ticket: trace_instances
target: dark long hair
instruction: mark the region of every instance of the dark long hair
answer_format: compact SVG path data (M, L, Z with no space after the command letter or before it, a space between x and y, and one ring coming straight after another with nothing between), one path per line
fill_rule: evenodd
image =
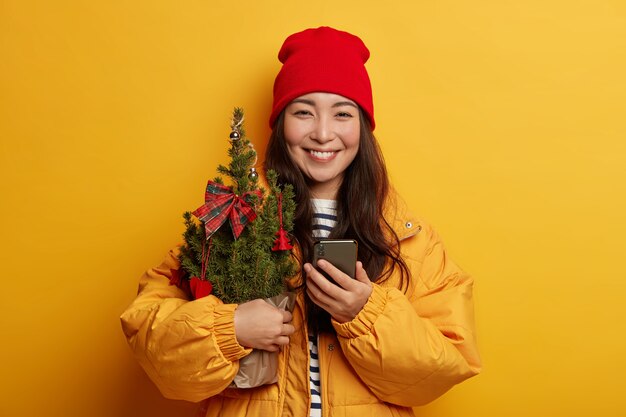
M390 188L387 172L382 154L367 118L359 108L360 120L360 135L359 148L355 158L346 170L337 195L337 223L330 234L329 238L347 238L357 240L359 246L358 257L372 282L381 283L388 279L397 268L400 274L400 289L406 288L411 275L400 254L400 243L397 235L384 217L383 211ZM300 263L311 262L313 251L314 238L312 232L313 208L311 202L312 195L309 188L308 180L289 156L284 134L284 109L277 119L270 137L266 154L265 170L273 169L279 174L278 179L281 184L289 183L294 186L296 205L293 235L301 250ZM317 306L306 296L306 307L309 326L312 331L333 331L328 313ZM303 271L301 289L305 284L305 275Z

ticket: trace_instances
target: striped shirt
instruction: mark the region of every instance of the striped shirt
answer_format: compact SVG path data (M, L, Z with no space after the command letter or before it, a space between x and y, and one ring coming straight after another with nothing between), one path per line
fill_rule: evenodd
M311 200L313 208L313 236L316 238L324 238L329 236L332 229L337 223L336 200L316 199ZM311 400L310 417L321 417L321 383L318 352L318 340L317 335L309 335L308 345L310 354L310 363L309 367Z
M328 237L333 228L337 222L337 217L336 200L319 199L312 199L313 213L313 237L318 238L323 238Z
M310 355L310 388L311 398L310 417L321 417L321 391L319 361L318 354L317 337L314 335L309 335L308 343Z

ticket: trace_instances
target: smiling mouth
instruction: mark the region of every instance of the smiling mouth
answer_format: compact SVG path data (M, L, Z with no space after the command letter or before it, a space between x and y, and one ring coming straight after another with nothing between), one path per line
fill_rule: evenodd
M327 160L331 159L336 155L337 151L326 151L322 152L322 151L309 150L310 155L314 158L320 160Z

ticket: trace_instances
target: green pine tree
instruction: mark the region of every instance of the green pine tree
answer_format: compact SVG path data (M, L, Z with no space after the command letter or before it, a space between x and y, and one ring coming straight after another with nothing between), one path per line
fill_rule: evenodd
M185 212L183 216L186 229L183 235L184 243L180 251L179 259L186 279L202 276L202 255L208 251L205 279L209 280L213 287L212 293L226 303L240 303L254 299L272 297L285 291L285 280L295 274L296 268L290 251L272 251L276 233L279 229L278 196L282 192L282 204L283 226L288 233L292 233L295 208L293 188L290 184L281 189L277 184L277 174L271 170L266 174L270 190L266 190L258 186L258 176L250 175L256 157L256 153L245 136L243 125L244 114L242 108L235 108L231 125L232 133L228 154L231 160L228 166L218 165L218 173L229 178L234 193L240 196L249 191L260 190L262 198L252 195L248 201L257 214L256 219L246 225L241 235L235 240L228 220L207 240L204 225L189 212ZM218 176L213 181L224 185L223 179Z

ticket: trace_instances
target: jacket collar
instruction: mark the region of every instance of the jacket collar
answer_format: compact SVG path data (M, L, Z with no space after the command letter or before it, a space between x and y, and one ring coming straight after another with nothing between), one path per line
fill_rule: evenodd
M421 231L422 227L419 221L408 209L406 204L396 191L392 189L390 192L385 205L384 213L384 217L401 241L415 235Z

